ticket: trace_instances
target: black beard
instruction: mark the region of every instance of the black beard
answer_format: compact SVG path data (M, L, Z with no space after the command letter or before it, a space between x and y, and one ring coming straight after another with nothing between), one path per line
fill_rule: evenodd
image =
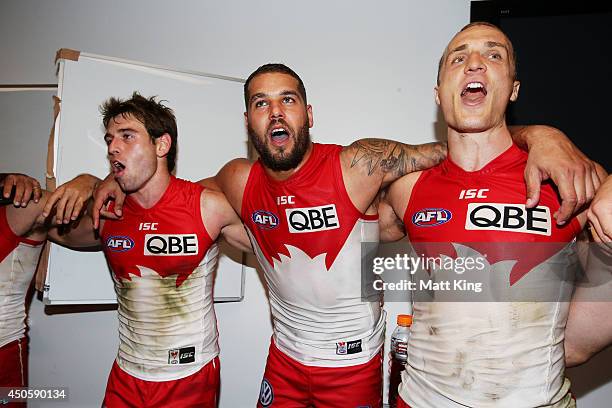
M294 169L300 164L307 150L310 143L309 126L306 122L296 135L296 142L293 150L288 156L283 152L278 156L275 157L264 141L261 140L249 124L247 127L249 138L259 155L264 165L272 171L286 171Z

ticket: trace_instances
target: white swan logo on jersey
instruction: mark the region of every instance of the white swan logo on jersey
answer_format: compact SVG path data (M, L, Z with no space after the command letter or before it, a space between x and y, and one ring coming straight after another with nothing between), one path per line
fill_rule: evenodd
M190 256L198 254L198 240L196 234L146 234L145 238L144 255L149 256Z
M302 233L323 231L340 228L340 226L335 204L322 205L324 206L300 208L295 208L285 209L287 219L290 233Z
M449 221L452 217L452 213L448 210L440 208L425 208L413 214L412 221L414 225L421 227L431 227L440 225L445 223Z
M279 225L279 218L274 213L267 211L261 210L253 212L251 217L254 223L261 229L265 229L267 230L277 228Z
M540 206L533 208L527 208L522 204L479 203L469 203L467 211L465 229L468 230L495 230L551 236L551 220L550 209L544 206Z
M114 252L124 252L130 250L134 247L134 240L127 236L112 236L106 239L106 245L108 249Z

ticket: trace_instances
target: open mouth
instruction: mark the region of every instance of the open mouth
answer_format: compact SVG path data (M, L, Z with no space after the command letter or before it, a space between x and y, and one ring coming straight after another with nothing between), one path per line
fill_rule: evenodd
M115 160L111 162L111 165L113 173L116 175L120 173L124 170L125 170L125 165L120 162Z
M270 136L273 144L278 145L280 145L286 142L289 138L289 133L285 128L279 127L278 128L272 129L270 133Z
M468 104L476 104L482 101L486 97L487 93L486 87L483 83L479 82L469 82L461 92L461 97L464 102Z

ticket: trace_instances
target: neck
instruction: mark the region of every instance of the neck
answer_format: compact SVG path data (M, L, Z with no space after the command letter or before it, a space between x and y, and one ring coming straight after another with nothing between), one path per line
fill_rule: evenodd
M313 143L310 141L308 147L302 159L298 165L294 168L289 170L283 171L274 171L264 166L265 171L269 176L275 180L280 181L286 180L302 168L309 158L312 153L313 147Z
M154 175L139 189L129 195L137 204L146 209L153 207L161 198L169 185L171 176L165 167L164 170L160 170L160 165Z
M505 123L499 126L479 133L468 133L460 132L449 127L448 130L448 153L451 160L461 168L466 171L477 171L481 169L506 150L512 145L512 139L509 131Z

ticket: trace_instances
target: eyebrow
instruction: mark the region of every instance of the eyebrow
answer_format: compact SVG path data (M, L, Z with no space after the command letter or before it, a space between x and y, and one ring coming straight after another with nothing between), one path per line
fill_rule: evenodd
M279 93L280 96L294 96L300 98L300 94L296 91L290 90L284 90ZM268 94L260 92L252 95L249 100L249 103L252 103L255 99L262 98L263 98L269 95Z
M120 133L128 131L132 132L137 133L137 130L132 128L126 127L127 128L123 128L117 129L117 133ZM106 132L104 136L105 138L108 136L114 137L113 136L113 135L108 132Z
M509 52L508 47L504 44L499 42L493 41L486 41L485 43L486 47L490 48L494 48L499 47L505 49L508 54ZM448 53L449 57L453 53L465 50L468 48L468 44L463 44L455 48Z

